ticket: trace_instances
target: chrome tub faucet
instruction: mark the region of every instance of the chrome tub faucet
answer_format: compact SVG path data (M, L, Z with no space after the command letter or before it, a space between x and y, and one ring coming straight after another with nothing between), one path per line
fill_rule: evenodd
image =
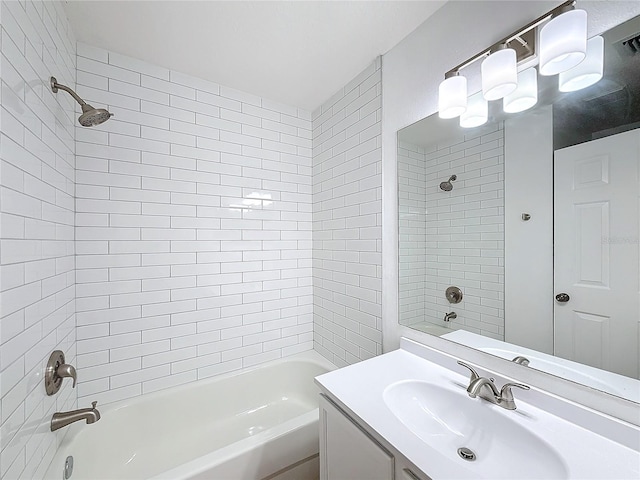
M458 318L456 312L452 312L454 311L447 313L444 316L444 320L445 322L449 322L450 320Z
M511 387L517 387L526 390L530 390L530 386L518 383L506 383L499 392L492 378L480 377L474 368L461 361L456 362L471 371L470 382L467 391L468 395L472 398L478 397L509 410L515 410L516 406Z
M58 412L53 414L51 422L51 431L55 431L77 421L86 420L87 425L97 422L101 418L98 410L96 409L97 401L93 401L92 404L92 408L86 408L64 412Z

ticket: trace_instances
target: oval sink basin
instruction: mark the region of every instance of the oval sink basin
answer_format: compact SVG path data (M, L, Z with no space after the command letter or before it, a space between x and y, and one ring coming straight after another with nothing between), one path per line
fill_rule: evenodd
M426 382L409 380L392 384L383 393L384 401L393 414L418 438L447 457L463 463L468 469L477 470L479 477L498 479L568 479L568 471L562 459L546 442L522 425L508 418L511 415L522 415L516 411L508 411L478 398L471 399L464 390L456 391ZM475 460L464 460L458 452L460 448L470 449L475 455Z

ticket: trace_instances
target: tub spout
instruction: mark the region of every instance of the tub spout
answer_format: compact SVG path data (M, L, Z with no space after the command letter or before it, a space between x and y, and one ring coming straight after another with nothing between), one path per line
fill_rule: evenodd
M95 400L92 404L92 408L86 408L65 412L58 412L53 414L51 422L51 431L55 431L77 421L84 420L89 424L97 422L100 418L100 414L96 407L97 403Z

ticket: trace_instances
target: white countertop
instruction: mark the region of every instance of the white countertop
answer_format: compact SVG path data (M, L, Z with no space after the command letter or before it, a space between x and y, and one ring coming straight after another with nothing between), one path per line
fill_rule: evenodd
M429 382L465 394L469 379L465 369L457 365L454 359L422 345L403 339L403 348L317 377L316 381L323 391L357 420L362 422L434 480L450 478L470 479L475 478L496 478L491 471L482 471L481 462L469 464L457 456L456 452L441 452L425 443L394 415L383 400L384 389L395 383L410 380ZM479 398L468 398L469 402L484 402L487 408L493 408L501 415L531 431L563 458L569 478L592 479L613 479L640 478L640 428L597 413L537 390L514 391L517 407L515 411L506 410ZM591 432L590 423L597 424L597 431L612 433L604 436ZM498 388L507 380L494 374ZM512 480L520 477L514 470ZM569 422L565 418L577 419L576 423ZM480 374L484 377L486 372L479 368ZM434 363L434 356L443 356Z

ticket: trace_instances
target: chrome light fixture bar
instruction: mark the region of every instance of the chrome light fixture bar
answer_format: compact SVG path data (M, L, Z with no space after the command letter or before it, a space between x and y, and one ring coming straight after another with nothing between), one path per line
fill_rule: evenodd
M518 75L518 67L523 70L533 67L539 60L539 70L541 75L553 75L565 72L581 64L587 55L587 44L586 11L575 9L576 0L568 0L516 31L447 72L439 90L439 114L441 118L456 118L466 111L468 102L463 96L467 86L465 77L460 74L460 70L479 60L483 60L481 68L482 74L482 90L484 99L488 101L504 99L505 111L510 112L524 111L537 103L537 71L533 69L525 75ZM577 73L566 77L572 79L579 75ZM569 81L560 80L562 86ZM527 85L518 85L523 80ZM468 119L462 123L468 124Z

